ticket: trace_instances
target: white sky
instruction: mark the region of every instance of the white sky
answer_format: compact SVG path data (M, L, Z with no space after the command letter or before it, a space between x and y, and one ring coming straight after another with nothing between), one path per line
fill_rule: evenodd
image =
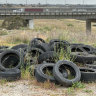
M36 4L41 3L42 4L46 4L46 2L49 4L66 4L64 3L69 4L83 4L84 1L84 4L96 4L96 0L4 0L0 0L0 4L5 3L7 2L6 1L8 2L6 3L14 4L26 4L26 1L27 1L28 4Z

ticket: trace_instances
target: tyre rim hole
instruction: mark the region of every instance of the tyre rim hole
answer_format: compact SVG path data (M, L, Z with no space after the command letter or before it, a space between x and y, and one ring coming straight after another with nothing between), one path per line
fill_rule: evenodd
M84 52L78 48L73 48L72 47L71 52Z
M36 50L31 50L31 53L32 57L36 57L40 55L42 53L40 51Z
M94 70L88 69L80 69L81 72L94 72Z
M42 70L44 74L48 75L49 76L53 76L53 67L52 66L48 66L44 68L42 69L44 70Z
M67 65L61 65L59 69L60 73L62 74L64 78L71 80L75 78L76 74L74 69L71 67ZM66 77L66 75L67 75L67 76Z
M16 67L19 63L20 62L20 58L15 54L6 54L2 59L1 61L2 65L6 68L12 68Z

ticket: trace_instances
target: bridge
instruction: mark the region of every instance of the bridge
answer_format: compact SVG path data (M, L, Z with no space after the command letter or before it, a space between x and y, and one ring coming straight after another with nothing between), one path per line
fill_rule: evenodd
M86 22L86 31L87 35L90 35L91 33L91 22L96 22L96 10L92 11L91 11L84 9L81 8L81 10L80 8L78 12L76 8L74 9L76 10L69 8L65 9L67 8L38 8L40 9L36 8L38 9L35 8L35 12L32 8L33 11L29 12L31 11L25 11L25 9L22 9L23 11L19 11L21 10L21 8L17 9L12 9L10 12L7 8L6 11L4 8L3 11L0 12L0 19L4 19L11 16L19 16L23 18L27 21L28 21L29 27L31 29L32 29L34 24L33 20L36 19L72 19L85 20ZM41 11L36 11L37 9ZM44 10L41 10L42 9Z

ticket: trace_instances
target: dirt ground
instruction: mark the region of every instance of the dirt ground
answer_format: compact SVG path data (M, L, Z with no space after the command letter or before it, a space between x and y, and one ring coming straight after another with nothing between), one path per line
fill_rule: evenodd
M4 84L0 84L0 96L96 96L96 84L92 83L88 84L85 84L85 88L80 89L76 89L68 91L69 89L70 88L60 87L60 86L54 89L49 89L43 88L39 86L36 86L38 85L31 83L35 81L22 80L18 80L20 81L12 82L7 82Z

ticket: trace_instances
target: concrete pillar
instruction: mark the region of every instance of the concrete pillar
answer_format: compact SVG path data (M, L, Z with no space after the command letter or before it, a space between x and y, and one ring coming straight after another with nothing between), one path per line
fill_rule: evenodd
M86 20L86 33L88 36L91 35L91 20Z
M34 28L34 24L33 20L29 20L29 29L33 29Z

